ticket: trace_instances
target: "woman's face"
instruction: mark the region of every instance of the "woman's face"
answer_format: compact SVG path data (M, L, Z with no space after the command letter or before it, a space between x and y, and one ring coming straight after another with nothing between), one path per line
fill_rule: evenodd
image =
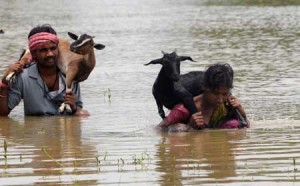
M213 106L217 106L224 103L227 100L231 93L231 89L226 87L221 87L213 91L209 90L209 89L205 91L205 97L207 102Z

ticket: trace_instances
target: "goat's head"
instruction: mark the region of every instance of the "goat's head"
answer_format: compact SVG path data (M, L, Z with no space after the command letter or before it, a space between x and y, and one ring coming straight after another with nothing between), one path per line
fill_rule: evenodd
M194 61L191 57L187 56L178 56L176 52L168 53L166 53L162 51L163 55L163 57L158 59L153 60L146 64L144 65L155 64L161 64L164 71L165 76L174 81L178 81L180 77L180 62L183 61L187 60Z
M105 46L101 44L95 44L93 38L95 37L85 34L81 34L83 35L77 36L77 35L70 32L68 32L68 34L71 38L75 40L75 41L71 43L70 48L71 51L78 54L84 55L89 53L91 49L95 48L96 49L101 50L105 48Z

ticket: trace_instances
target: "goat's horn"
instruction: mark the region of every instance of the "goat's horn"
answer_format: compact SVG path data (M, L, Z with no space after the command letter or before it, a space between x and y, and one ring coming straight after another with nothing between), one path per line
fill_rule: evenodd
M163 50L161 51L164 56L165 54L167 53L163 51Z
M145 66L151 64L162 64L162 58L154 60L153 60L146 64L144 64Z
M183 61L188 60L195 62L190 56L181 56L177 59L179 59L179 61Z

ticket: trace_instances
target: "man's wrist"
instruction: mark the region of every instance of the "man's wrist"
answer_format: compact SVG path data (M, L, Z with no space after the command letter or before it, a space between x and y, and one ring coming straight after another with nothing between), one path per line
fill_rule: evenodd
M74 108L72 108L72 114L75 114L77 112L77 108L78 108L76 104Z
M0 91L4 90L8 90L9 86L2 81L4 80L1 80L0 83Z

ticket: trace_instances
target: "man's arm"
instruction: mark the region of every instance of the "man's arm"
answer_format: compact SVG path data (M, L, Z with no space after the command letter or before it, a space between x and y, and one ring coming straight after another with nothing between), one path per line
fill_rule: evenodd
M81 104L77 105L78 103L77 96L72 92L71 92L65 95L65 103L70 105L74 116L88 116L90 115L88 111L87 110L83 110L81 106Z
M0 116L8 116L11 110L9 109L8 104L8 94L9 86L7 81L6 80L7 75L11 73L11 72L15 72L17 73L21 71L22 71L23 67L24 66L18 63L15 63L10 66L3 76L2 80L0 80Z
M0 83L0 116L8 116L10 112L10 109L8 107L8 85L4 84L1 80Z

